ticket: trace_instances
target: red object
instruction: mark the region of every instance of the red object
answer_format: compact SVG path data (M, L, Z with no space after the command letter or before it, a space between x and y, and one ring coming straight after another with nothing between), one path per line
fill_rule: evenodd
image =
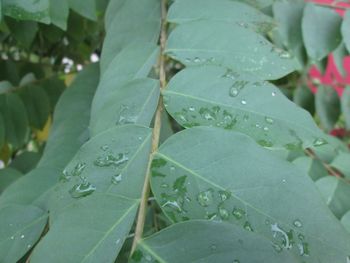
M337 92L340 97L343 92L344 86L350 85L350 56L345 57L343 61L343 65L345 73L343 76L338 69L335 63L332 55L330 55L328 59L328 64L325 73L323 74L318 70L316 66L312 67L309 72L310 78L312 80L316 80L321 83L332 86ZM330 5L334 4L336 12L337 11L342 17L346 11L343 9L337 9L336 7L345 7L350 9L350 3L340 2L336 2L333 0L313 0L312 2L323 4ZM309 85L314 94L317 90L317 87L313 86L311 80Z

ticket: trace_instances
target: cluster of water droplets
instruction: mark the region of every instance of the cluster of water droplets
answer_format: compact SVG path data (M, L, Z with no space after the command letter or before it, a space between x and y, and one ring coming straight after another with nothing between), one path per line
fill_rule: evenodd
M121 104L119 111L117 115L116 125L120 125L136 123L138 116L136 109L137 107L134 105L130 106L123 104L122 106Z

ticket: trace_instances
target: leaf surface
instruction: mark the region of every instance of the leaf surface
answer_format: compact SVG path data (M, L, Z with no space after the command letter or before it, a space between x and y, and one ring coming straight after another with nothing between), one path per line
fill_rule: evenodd
M259 146L245 135L208 127L197 127L180 132L166 141L155 155L152 165L151 187L156 199L168 217L174 222L192 219L207 219L230 222L243 228L266 237L281 250L291 251L300 261L317 262L345 261L350 251L350 236L344 232L342 227L326 206L314 184L308 176L293 165L272 154ZM318 215L316 220L314 214Z

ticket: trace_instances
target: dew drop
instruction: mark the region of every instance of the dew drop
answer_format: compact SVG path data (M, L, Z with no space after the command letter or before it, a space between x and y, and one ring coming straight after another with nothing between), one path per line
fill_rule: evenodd
M284 247L288 249L289 249L293 246L291 244L288 236L287 233L278 226L277 223L276 224L272 224L271 226L271 230L273 233L273 237L276 237L278 233L279 234L283 236L282 237L284 240Z
M275 97L276 96L276 92L272 92L272 96Z
M229 217L229 213L225 208L221 207L219 207L219 215L222 220L227 220Z
M229 94L231 97L235 97L238 96L239 92L240 92L239 89L238 89L235 87L231 87Z
M244 229L248 231L253 232L253 229L251 225L248 221L246 221L243 226Z
M231 197L231 193L227 191L219 191L219 194L222 201L225 201Z
M112 176L111 182L116 185L120 183L122 180L122 174L120 173L121 174L116 174Z
M302 224L300 220L298 219L296 219L293 223L294 226L299 228L302 227Z
M173 171L175 170L175 167L174 166L170 166L170 170Z
M242 209L238 208L234 208L232 212L232 215L238 220L239 220L245 215L245 211Z
M210 246L211 251L215 251L217 248L217 246L213 244L213 245Z
M198 194L197 199L198 202L201 206L206 207L213 203L213 198L212 191L210 188L209 190L203 191Z
M196 63L202 62L201 61L201 59L199 57L195 57L193 61Z
M269 117L265 117L265 121L269 124L273 124L274 122L274 120L273 119Z
M327 144L327 141L325 139L321 138L318 138L313 141L313 146L317 147Z
M182 212L182 208L181 207L177 201L169 201L171 200L167 201L161 206L164 207L169 207L175 209L179 212Z
M247 103L247 101L245 100L241 100L241 104L246 105Z
M265 131L269 131L269 128L265 126L263 129Z
M27 246L28 249L32 247L31 246L29 243Z
M115 166L119 166L127 162L128 161L128 157L124 153L120 153L117 157L111 154L104 155L97 158L94 162L95 165L101 167L105 167L113 165Z
M189 107L189 111L194 112L195 111L195 107L191 106Z
M92 185L92 184L88 182L84 182L84 183L74 185L72 189L69 190L69 192L73 198L78 198L86 196L92 194L96 189L96 187Z
M109 146L108 145L105 145L101 146L101 148L103 151L107 151L109 148Z
M138 140L141 141L142 139L141 135L140 137L139 135Z
M279 253L283 250L281 246L275 243L272 243L272 246L275 251Z
M309 256L309 248L308 243L304 242L297 244L297 246L299 250L299 255L302 256Z
M162 183L161 186L161 188L168 188L170 186L168 184L164 183Z
M234 259L232 263L239 263L241 262L237 259L235 259L235 261Z
M19 237L22 239L25 237L23 234Z
M14 236L11 236L10 239L13 240L14 240Z

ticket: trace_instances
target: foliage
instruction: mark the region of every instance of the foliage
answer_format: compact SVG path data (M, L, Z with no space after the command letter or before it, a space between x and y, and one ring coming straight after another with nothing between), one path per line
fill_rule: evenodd
M0 49L0 156L4 167L0 172L0 262L266 262L350 262L350 154L348 148L349 139L350 93L347 86L341 99L330 87L319 85L315 97L308 87L307 70L316 63L320 68L331 51L338 60L350 52L349 10L343 19L329 7L295 0L174 0L112 0L108 1L80 0L1 0ZM344 131L338 139L328 134L335 129ZM91 63L91 58L100 57L100 63Z

